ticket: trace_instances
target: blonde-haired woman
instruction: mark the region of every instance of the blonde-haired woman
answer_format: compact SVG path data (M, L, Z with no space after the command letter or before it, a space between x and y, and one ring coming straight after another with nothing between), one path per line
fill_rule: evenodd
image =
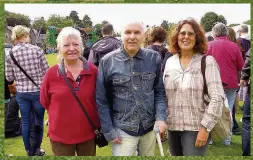
M29 33L29 29L23 26L19 25L12 28L12 39L15 44L11 51L16 61L29 76L34 82L34 83L28 78L14 62L10 55L11 54L6 55L5 62L5 73L7 81L16 81L16 88L17 90L16 97L20 110L22 121L22 135L27 155L32 156L36 155L40 156L45 154L39 150L42 142L43 133L43 129L44 109L41 105L39 100L40 94L40 87L42 79L46 71L49 67L45 57L42 49L29 43L30 41ZM32 124L35 124L35 131L31 131ZM30 142L31 137L36 137L34 142ZM31 112L35 114L31 118Z
M78 30L70 27L64 27L57 38L58 56L60 63L55 65L49 69L44 78L42 84L40 101L48 112L49 124L49 128L48 135L50 139L53 154L56 156L75 156L76 154L79 156L95 156L96 152L96 147L94 138L95 136L94 132L90 124L70 90L63 77L64 72L77 97L79 98L85 109L96 127L100 127L96 105L95 97L95 93L97 74L97 68L93 65L80 55L83 51L83 45L80 33Z

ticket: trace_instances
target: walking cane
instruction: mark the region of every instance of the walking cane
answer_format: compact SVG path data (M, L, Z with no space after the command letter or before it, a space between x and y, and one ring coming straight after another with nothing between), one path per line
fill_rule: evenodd
M159 147L160 153L161 156L165 156L164 155L161 139L160 134L159 127L155 127L154 130L154 131L156 134L156 139Z

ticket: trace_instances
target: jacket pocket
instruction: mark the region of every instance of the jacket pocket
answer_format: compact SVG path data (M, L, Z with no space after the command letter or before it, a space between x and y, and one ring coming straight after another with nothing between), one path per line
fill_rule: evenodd
M142 87L144 92L149 93L153 91L154 83L154 82L156 75L155 73L146 73L142 74Z
M130 95L132 94L131 87L131 78L127 76L115 76L113 79L113 91L115 95L115 96L119 96L125 98Z

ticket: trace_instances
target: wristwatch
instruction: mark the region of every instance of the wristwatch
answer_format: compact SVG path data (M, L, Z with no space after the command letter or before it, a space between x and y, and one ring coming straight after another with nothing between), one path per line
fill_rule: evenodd
M209 134L211 130L203 126L202 126Z

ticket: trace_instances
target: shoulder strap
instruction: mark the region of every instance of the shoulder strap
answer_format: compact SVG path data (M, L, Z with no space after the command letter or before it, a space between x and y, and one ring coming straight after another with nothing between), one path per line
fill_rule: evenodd
M209 103L205 98L206 95L208 98L208 90L205 76L206 64L206 59L207 55L204 55L201 59L201 71L203 78L204 85L203 90L203 94L204 92L203 97L204 103L207 104Z
M12 51L10 51L10 54L9 52L11 58L16 66L22 71L25 75L33 84L39 88L40 88L33 80L25 71L18 63L14 57Z
M72 94L76 100L79 105L79 107L80 107L87 118L91 126L95 132L96 133L98 133L98 131L95 126L91 119L90 118L88 114L83 105L79 99L76 95L75 92L72 87L69 81L66 76L65 70L63 62L62 62L59 67L59 71L63 76L64 80L66 83Z
M203 90L204 94L208 94L208 92L207 85L205 76L206 62L206 55L204 55L201 60L201 70L203 78L204 86Z

